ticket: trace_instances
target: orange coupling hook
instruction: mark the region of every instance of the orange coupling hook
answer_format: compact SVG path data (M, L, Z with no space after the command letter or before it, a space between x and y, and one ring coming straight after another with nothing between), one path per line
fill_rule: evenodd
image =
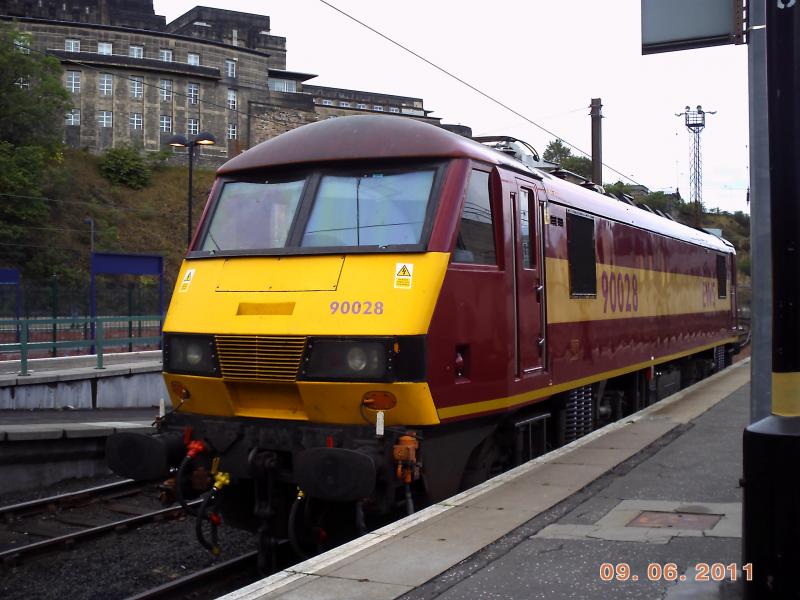
M393 457L396 462L396 477L407 484L420 478L420 464L417 459L419 447L419 442L413 431L406 434L400 437L397 444L393 446Z

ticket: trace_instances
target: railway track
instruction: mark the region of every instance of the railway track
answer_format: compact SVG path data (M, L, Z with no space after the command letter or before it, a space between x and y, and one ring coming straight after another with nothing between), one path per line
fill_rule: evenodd
M191 596L195 598L199 593L206 597L211 597L231 590L230 580L236 578L238 586L245 585L257 579L256 571L257 567L258 553L254 551L198 571L130 597L126 600L148 600L173 599ZM243 573L252 573L252 577L242 580Z
M0 563L15 563L26 557L55 549L73 546L78 541L97 537L152 521L179 516L183 512L179 506L152 510L123 499L141 494L153 486L129 480L124 480L66 494L0 507L0 518L6 522L0 536ZM29 543L19 543L20 538L26 540L32 537L38 539ZM120 519L115 515L131 515Z

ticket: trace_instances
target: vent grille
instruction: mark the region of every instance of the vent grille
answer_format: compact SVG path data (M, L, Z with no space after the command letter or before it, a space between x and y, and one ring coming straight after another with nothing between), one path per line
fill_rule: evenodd
M217 335L216 342L218 355L223 378L230 380L269 382L292 382L296 381L307 338L300 336L235 336Z
M591 432L593 427L593 398L591 386L584 386L570 391L567 395L566 405L565 442L571 442Z

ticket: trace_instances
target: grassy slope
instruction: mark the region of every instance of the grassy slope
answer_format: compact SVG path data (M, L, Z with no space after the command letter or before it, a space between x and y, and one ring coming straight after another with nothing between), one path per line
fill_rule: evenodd
M186 248L186 230L188 170L186 166L167 166L153 173L151 185L140 191L111 183L99 174L97 157L81 151L67 151L64 158L64 172L70 175L66 178L57 179L49 185L46 195L57 200L52 203L50 230L45 232L49 243L56 249L65 262L52 269L68 277L83 278L88 271L89 247L89 226L83 221L88 217L95 218L96 251L150 254L162 254L165 259L166 281L172 286ZM193 180L194 216L193 223L196 227L214 178L214 170L195 168Z

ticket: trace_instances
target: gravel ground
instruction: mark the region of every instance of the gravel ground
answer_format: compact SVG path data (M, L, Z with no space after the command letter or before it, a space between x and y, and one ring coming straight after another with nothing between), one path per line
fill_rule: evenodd
M5 600L26 599L112 600L125 598L214 564L216 560L225 560L255 549L255 538L250 533L223 527L220 531L220 543L224 552L219 559L215 559L198 544L194 531L195 521L192 517L148 524L132 530L78 543L73 549L30 557L17 566L0 564L0 597ZM0 505L72 491L106 483L114 478L106 478L71 481L40 490L34 493L0 495Z

